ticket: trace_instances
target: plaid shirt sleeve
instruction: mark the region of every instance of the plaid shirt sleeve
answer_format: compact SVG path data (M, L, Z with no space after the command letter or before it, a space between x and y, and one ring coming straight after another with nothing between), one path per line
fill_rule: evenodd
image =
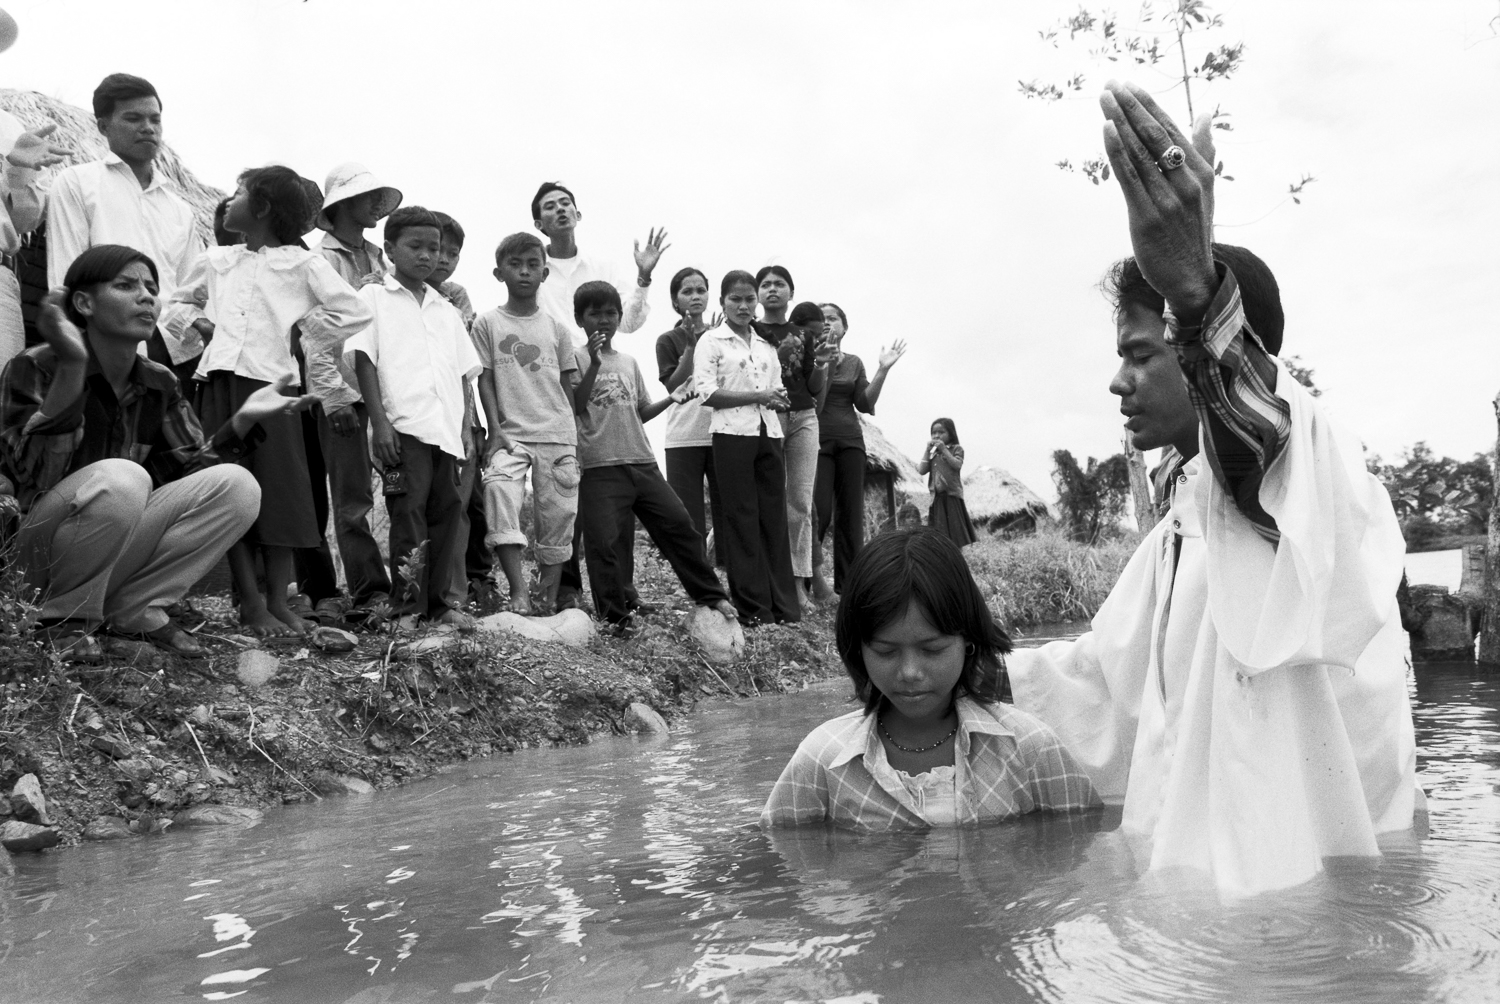
M1175 347L1181 367L1188 380L1190 396L1204 432L1203 443L1212 472L1261 535L1273 541L1280 539L1275 522L1259 504L1258 493L1266 473L1288 442L1291 426L1289 405L1276 395L1277 365L1246 320L1235 276L1226 266L1218 265L1221 281L1198 332L1181 329L1169 315L1168 343Z
M147 464L158 483L164 483L217 464L222 460L235 461L247 456L265 436L264 430L257 424L242 438L233 432L233 420L225 422L210 442L206 441L199 419L188 403L178 384L174 380L164 405L160 434L166 449L154 452Z
M761 815L761 826L766 827L785 827L824 822L829 816L829 784L823 760L831 739L825 724L804 739L776 782Z
M62 479L71 464L73 454L82 438L84 395L54 417L43 416L41 409L55 374L48 361L32 350L11 358L0 375L0 442L3 446L4 467L15 483L17 499L25 510L37 494L49 489Z
M1102 802L1086 773L1056 735L1046 724L1030 715L1013 708L1008 708L1007 720L1016 737L1018 757L1023 766L1026 789L1037 811L1072 812L1099 806Z

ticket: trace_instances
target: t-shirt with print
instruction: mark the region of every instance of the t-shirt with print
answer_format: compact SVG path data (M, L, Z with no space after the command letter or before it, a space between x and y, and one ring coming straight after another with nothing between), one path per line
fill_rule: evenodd
M600 365L588 402L586 412L577 416L578 443L577 456L582 469L630 464L655 464L655 457L639 414L640 403L650 401L650 393L634 357L620 351L600 352ZM580 373L585 372L591 361L586 349L576 351L576 362Z
M570 395L564 391L560 376L577 370L570 334L543 310L527 316L514 315L501 306L487 312L476 319L469 334L486 372L480 379L490 379L503 417L502 429L507 436L516 441L574 445L578 441Z

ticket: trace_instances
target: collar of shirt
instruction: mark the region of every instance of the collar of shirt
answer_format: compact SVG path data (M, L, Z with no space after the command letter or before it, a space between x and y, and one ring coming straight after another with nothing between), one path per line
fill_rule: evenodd
M319 243L319 248L336 251L352 255L364 252L370 256L372 261L383 254L380 247L367 239L362 240L360 246L352 246L346 243L331 232L325 232Z
M956 755L968 758L972 752L973 735L1005 737L1015 740L1015 732L987 713L971 698L961 697L955 701L959 720L956 741ZM877 729L878 712L862 716L857 727L845 735L843 746L828 764L829 768L840 766L862 756L867 766L874 763L881 740Z
M100 160L112 170L118 169L129 175L134 183L139 184L133 169L117 155L110 151ZM150 182L141 190L144 192L149 192L165 186L164 178L159 166L153 163L152 177Z
M214 249L220 253L208 255L209 264L219 273L226 273L244 259L261 256L269 268L279 271L296 268L305 260L307 252L294 244L266 247L251 252L244 244L238 244L227 247Z
M164 368L150 366L144 358L136 356L129 375L126 393L117 399L119 406L124 407L143 396L149 391L155 391L165 395L169 392L174 378ZM103 381L104 375L95 354L90 350L85 373L86 380L98 377ZM109 386L106 379L105 385Z

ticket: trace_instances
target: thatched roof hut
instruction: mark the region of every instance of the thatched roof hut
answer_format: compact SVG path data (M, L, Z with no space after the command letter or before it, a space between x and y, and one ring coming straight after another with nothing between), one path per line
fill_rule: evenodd
M53 140L73 150L75 156L64 164L44 171L44 179L63 167L102 159L108 152L107 143L98 130L96 120L91 111L74 106L34 91L0 88L0 107L12 114L30 129L54 122L59 126ZM206 245L213 246L212 216L218 203L227 193L203 183L185 166L172 148L163 143L156 160L156 168L194 210L200 233Z
M991 466L981 466L968 471L963 478L965 504L974 523L991 531L1032 531L1040 520L1057 518L1057 514L1048 503L1004 469Z
M918 473L916 463L904 454L888 439L880 428L866 415L856 412L859 417L864 438L867 457L867 479L873 474L883 474L893 478L895 483L910 482L923 482L923 477Z

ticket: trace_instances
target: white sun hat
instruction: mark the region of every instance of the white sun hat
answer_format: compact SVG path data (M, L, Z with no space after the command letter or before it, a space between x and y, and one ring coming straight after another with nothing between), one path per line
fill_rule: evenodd
M327 214L328 208L341 201L372 191L380 192L373 214L377 220L386 217L402 203L403 195L398 189L383 185L362 163L348 162L334 168L327 176L322 210L316 220L317 228L331 232L333 225Z
M0 9L0 52L7 50L14 44L18 35L18 26L15 20L7 11Z

